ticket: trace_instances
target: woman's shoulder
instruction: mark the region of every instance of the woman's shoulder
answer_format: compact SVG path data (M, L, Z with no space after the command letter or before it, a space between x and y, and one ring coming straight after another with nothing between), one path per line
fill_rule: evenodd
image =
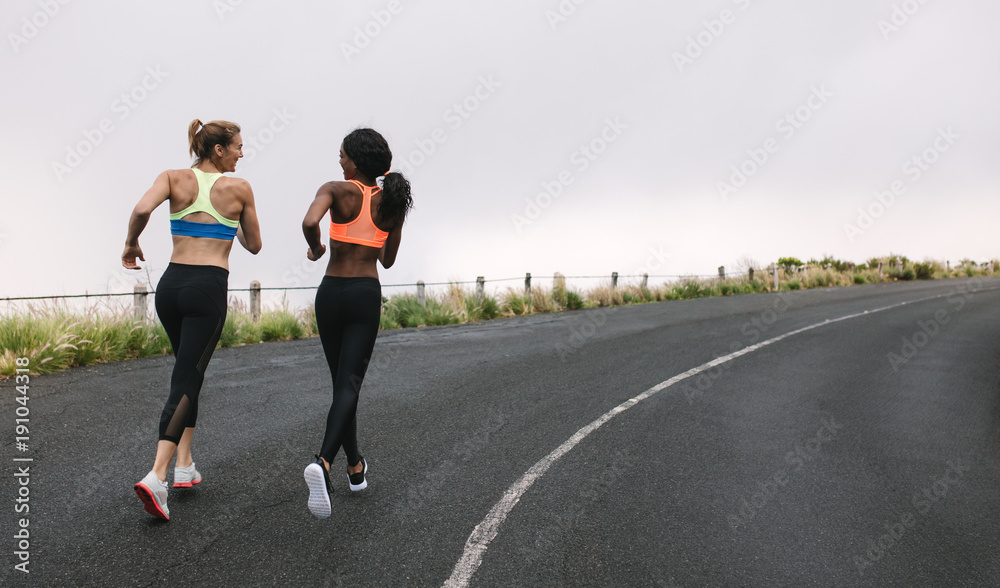
M249 181L243 178L223 175L215 183L213 190L216 193L227 194L242 198L252 195L252 190Z
M168 169L161 173L161 175L166 175L172 179L179 178L195 178L191 168L182 168L180 169Z
M335 197L347 195L355 195L360 194L360 190L350 181L338 180L332 180L326 182L320 186L318 192L323 193L327 193Z

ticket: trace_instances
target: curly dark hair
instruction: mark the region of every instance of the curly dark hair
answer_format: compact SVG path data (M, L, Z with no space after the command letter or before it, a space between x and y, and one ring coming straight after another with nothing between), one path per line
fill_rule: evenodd
M384 176L382 187L383 195L379 205L380 217L396 226L402 225L408 212L413 206L409 181L400 173L389 171L392 159L392 154L387 142L381 134L371 128L361 128L353 131L344 138L343 147L345 154L350 158L361 173L371 179Z

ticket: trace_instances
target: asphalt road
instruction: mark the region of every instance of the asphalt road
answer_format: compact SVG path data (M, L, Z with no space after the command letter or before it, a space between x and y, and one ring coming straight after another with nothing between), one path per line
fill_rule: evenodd
M450 579L478 586L999 586L1000 566L1000 278L877 285L672 302L499 320L480 324L384 332L379 338L358 411L360 446L370 465L368 490L349 493L342 455L334 464L333 516L321 521L308 514L302 470L318 449L330 400L329 372L316 339L216 351L202 393L194 456L205 482L190 490L171 490L169 523L146 515L131 488L150 468L173 358L155 358L78 369L31 379L29 450L15 450L15 382L0 382L0 430L4 459L0 528L6 546L0 584L9 586L440 586ZM28 515L29 575L15 569L20 518ZM700 365L702 370L633 402L626 402ZM466 543L477 528L494 530L471 551ZM526 486L525 476L537 463L548 466ZM25 479L29 502L16 503ZM30 476L14 477L27 464Z

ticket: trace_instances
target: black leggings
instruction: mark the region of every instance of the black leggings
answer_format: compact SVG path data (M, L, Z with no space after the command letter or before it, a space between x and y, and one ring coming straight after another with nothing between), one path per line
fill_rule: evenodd
M360 462L357 439L356 412L361 385L373 350L379 327L381 308L381 289L377 278L349 278L325 276L317 292L315 306L317 324L324 352L331 371L333 383L333 402L327 418L327 426L320 454L329 464L342 446L350 466Z
M178 444L185 428L196 426L199 393L203 383L205 370L218 343L227 314L228 270L216 266L169 263L157 286L155 296L156 312L169 337L175 356L175 363L171 379L170 394L160 418L159 439Z

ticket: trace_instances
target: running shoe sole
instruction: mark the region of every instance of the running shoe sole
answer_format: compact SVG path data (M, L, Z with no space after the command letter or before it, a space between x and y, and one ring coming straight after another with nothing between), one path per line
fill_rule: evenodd
M165 520L169 520L169 516L161 509L155 498L152 490L145 484L140 482L134 485L134 490L137 495L144 504L144 510L155 517Z
M308 507L311 513L320 518L328 518L331 514L331 506L330 497L327 485L326 473L322 465L314 462L305 467L303 476L310 492L308 502Z

